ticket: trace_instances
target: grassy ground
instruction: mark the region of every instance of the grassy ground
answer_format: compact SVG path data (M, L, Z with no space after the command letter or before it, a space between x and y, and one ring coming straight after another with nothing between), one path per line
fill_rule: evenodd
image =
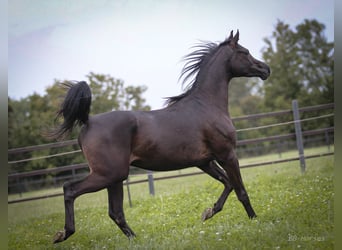
M63 243L52 245L52 239L55 232L63 228L64 220L63 198L60 197L8 205L8 217L9 249L333 249L334 199L333 182L333 156L307 160L307 172L301 175L298 162L293 162L242 170L243 178L253 206L258 215L257 219L249 220L242 206L237 200L235 194L231 194L222 212L204 223L200 219L202 211L215 203L223 188L221 184L204 175L159 181L155 183L156 195L152 197L148 195L147 183L131 185L133 207L129 208L126 198L125 203L125 212L129 224L138 237L130 242L107 216L107 194L103 191L82 196L75 202L76 233Z

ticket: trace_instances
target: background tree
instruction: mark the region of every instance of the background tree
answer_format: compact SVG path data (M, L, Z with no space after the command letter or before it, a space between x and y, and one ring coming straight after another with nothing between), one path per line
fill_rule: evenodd
M315 103L325 103L334 102L334 59L333 55L334 51L334 45L332 42L328 42L324 34L325 26L314 20L310 21L305 19L304 23L297 26L295 36L297 44L297 48L300 59L299 62L300 73L302 77L302 81L306 92L303 93L302 101L302 105L311 105Z
M229 86L229 93L228 102L230 113L230 115L234 117L251 114L259 113L262 108L263 102L262 96L257 92L258 90L257 85L260 81L256 78L251 78L241 77L239 78L233 78Z
M110 75L98 74L91 72L87 76L88 80L92 93L92 100L91 113L94 114L116 110L151 110L150 106L146 105L146 100L142 97L143 93L147 90L147 86L124 86L124 82L122 80L113 78Z
M266 46L263 51L263 59L271 66L271 76L263 83L261 92L264 92L264 110L277 110L290 109L292 100L297 99L300 107L311 106L321 104L334 102L334 43L328 41L324 34L325 26L316 20L306 20L299 24L293 29L282 21L278 21L272 36L264 39ZM317 120L303 123L302 126L304 130L316 129L322 127L334 126L333 116L329 119ZM280 129L275 127L268 131L274 133L281 132L273 130ZM317 116L322 115L322 113L317 113ZM292 126L289 130L293 130Z
M263 101L262 96L258 93L256 87L259 80L256 78L248 78L243 77L239 78L233 78L229 86L229 94L228 101L230 116L233 118L246 115L252 114L261 113L263 108ZM261 136L260 131L256 130L246 132L242 133L238 133L238 140L241 140L251 138L256 138ZM243 121L235 121L234 124L239 129L251 127L259 125L254 121L241 120Z
M333 98L334 87L333 83L334 73L333 71L334 63L333 55L334 51L334 46L333 42L328 42L324 34L325 25L315 20L306 20L301 24L297 25L293 31L289 25L281 21L278 22L271 37L264 39L266 46L263 50L263 57L266 63L270 65L271 69L271 76L264 82L263 87L265 109L272 110L290 108L292 99L297 99L301 106L307 106L333 102Z

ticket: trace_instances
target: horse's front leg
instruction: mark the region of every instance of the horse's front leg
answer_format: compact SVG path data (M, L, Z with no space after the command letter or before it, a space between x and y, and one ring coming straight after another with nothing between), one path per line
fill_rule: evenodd
M237 157L234 150L232 150L224 160L220 160L219 163L223 168L227 174L230 181L239 200L243 205L249 217L249 218L253 218L257 216L250 202L249 197L243 183L240 171L239 164Z
M233 189L226 174L215 162L212 161L207 165L199 168L203 171L210 175L210 176L224 184L224 189L221 195L217 201L212 208L208 208L203 212L202 217L202 221L204 221L210 218L222 210L226 200Z
M123 210L123 182L113 183L110 187L107 187L108 194L109 210L109 214L110 218L114 221L126 236L131 239L131 238L135 237L135 235L126 222Z

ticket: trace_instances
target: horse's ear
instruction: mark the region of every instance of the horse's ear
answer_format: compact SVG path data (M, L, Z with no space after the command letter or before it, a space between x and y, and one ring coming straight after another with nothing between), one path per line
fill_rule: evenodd
M239 39L239 30L237 30L237 32L233 38L234 45L235 44L237 44Z
M233 30L231 30L229 38L226 40L232 40L233 38Z

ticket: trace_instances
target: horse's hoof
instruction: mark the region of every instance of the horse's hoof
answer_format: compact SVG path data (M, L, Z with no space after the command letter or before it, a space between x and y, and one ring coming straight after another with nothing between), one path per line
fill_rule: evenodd
M136 236L134 233L128 236L129 241L135 240L134 239Z
M214 212L212 208L207 208L202 214L202 221L204 221L210 218L214 215Z
M65 230L61 231L60 231L55 234L54 238L53 243L57 243L61 242L65 240L65 234L66 236Z
M126 236L128 237L129 241L133 240L136 236L134 232L133 231L129 229L126 233L125 231Z

